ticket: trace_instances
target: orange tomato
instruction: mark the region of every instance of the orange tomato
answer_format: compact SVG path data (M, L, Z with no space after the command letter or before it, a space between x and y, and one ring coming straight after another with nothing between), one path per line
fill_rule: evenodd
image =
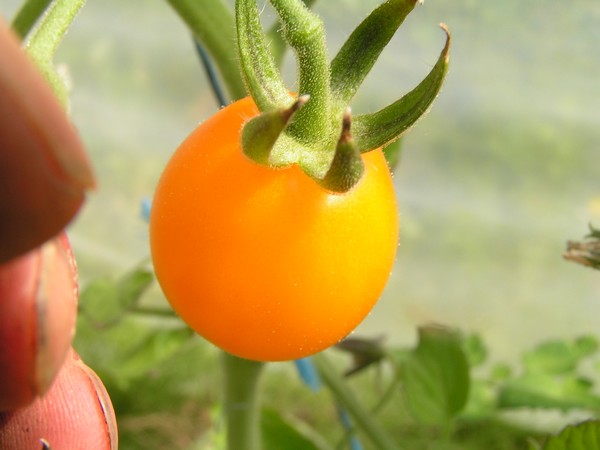
M265 361L286 360L308 356L335 344L351 332L371 310L384 288L394 262L398 237L398 212L391 176L381 149L364 154L365 175L352 190L342 195L327 192L295 165L278 170L257 164L246 158L241 150L240 133L245 121L259 113L250 97L229 105L196 128L174 153L158 183L150 215L150 245L155 271L164 294L178 315L198 333L225 351L243 358Z

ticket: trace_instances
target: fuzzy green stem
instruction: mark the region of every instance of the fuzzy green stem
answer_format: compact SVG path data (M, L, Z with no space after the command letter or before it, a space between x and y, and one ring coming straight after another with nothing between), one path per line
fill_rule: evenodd
M224 413L226 418L227 450L260 450L260 422L259 387L260 375L265 363L239 358L223 351L222 358L224 373Z
M68 97L67 90L61 78L56 71L53 65L53 58L62 39L81 8L85 4L85 0L55 0L51 4L43 18L37 27L31 32L26 46L29 54L32 59L37 65L49 82L56 96L63 105L67 105Z
M277 21L271 27L267 33L267 39L269 46L275 65L280 68L282 65L285 52L287 48L287 44L283 39L280 31L281 23ZM309 8L314 4L316 0L303 0L305 5Z
M13 20L12 27L15 32L23 40L31 30L33 26L41 16L53 0L26 0L23 4Z
M246 96L246 91L240 75L234 43L235 39L235 27L233 15L229 7L221 0L167 0L170 4L188 26L197 40L203 44L215 62L232 99L236 100Z
M264 112L287 106L290 99L288 90L285 86L266 43L257 5L255 0L237 0L235 5L236 25L238 40L238 54L242 76L248 89L260 111Z
M298 60L299 82L299 94L310 94L311 99L304 108L298 112L288 130L289 134L304 144L312 144L325 141L331 136L332 126L332 102L329 81L329 71L323 23L318 16L309 10L301 0L270 0L277 12L282 22L284 38L295 51ZM337 122L341 117L342 110L333 122Z
M51 63L59 44L81 8L85 4L85 0L55 0L51 5L46 14L43 20L34 31L28 41L27 48L30 55L35 61L42 65L47 65Z
M322 353L313 357L314 362L324 383L335 396L339 402L353 418L357 425L373 443L375 448L382 450L399 450L399 448L388 433L384 430L374 418L372 413L365 408L351 391L338 374L335 368Z

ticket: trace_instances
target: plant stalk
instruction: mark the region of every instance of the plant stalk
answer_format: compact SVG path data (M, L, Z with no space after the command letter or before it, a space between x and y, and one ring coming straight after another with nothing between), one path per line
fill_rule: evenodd
M260 421L259 386L260 376L264 363L240 358L227 353L223 351L222 358L224 373L224 411L226 422L227 450L260 450Z
M379 424L374 418L372 412L367 410L357 399L337 372L335 368L322 353L313 356L313 360L318 370L323 382L334 395L338 401L350 415L358 426L373 443L375 448L382 450L399 450L399 448L388 433Z

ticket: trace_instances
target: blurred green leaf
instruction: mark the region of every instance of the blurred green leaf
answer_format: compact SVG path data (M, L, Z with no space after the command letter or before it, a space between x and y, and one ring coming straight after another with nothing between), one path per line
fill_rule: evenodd
M491 417L497 410L497 394L496 390L492 384L481 380L471 380L469 391L469 395L467 403L461 414L461 418L477 419Z
M598 343L596 338L592 336L584 336L571 341L565 340L555 340L543 343L523 356L524 373L517 377L504 379L499 391L499 407L507 408L522 407L547 408L554 408L565 410L576 408L600 409L600 397L595 395L593 382L589 379L581 376L576 372L582 360L596 353L598 348Z
M272 409L263 409L261 414L262 450L279 450L283 449L290 450L325 450L321 443L319 445L302 433L288 421L281 416L278 412Z
M86 317L80 316L77 325L77 330L74 346L83 358L103 377L109 377L112 382L121 388L125 388L138 377L147 375L155 366L170 357L176 352L193 336L193 332L188 328L176 327L167 327L165 323L146 321L126 314L120 321L108 327L98 327Z
M498 382L500 381L504 381L511 377L512 373L512 370L510 366L504 363L497 363L492 366L491 370L490 375L491 380Z
M96 371L123 390L135 379L146 375L156 366L171 356L187 342L193 334L192 330L158 316L151 318L132 314L141 298L154 281L153 272L140 265L117 279L104 278L92 281L82 292L80 302L81 313L78 318L76 337L74 343L75 347L84 359L93 366Z
M80 312L95 323L102 324L110 321L120 313L120 309L117 302L118 296L116 286L114 281L109 279L97 279L88 284L81 293L79 301L79 306Z
M137 267L116 280L104 278L95 280L89 283L80 294L80 311L98 326L106 326L121 319L125 312L133 308L151 285L154 279L153 273L145 267Z
M476 334L471 334L463 337L463 348L465 352L470 367L476 367L481 365L487 360L488 354L488 350L480 336Z
M600 422L596 421L589 421L576 425L568 426L556 436L550 437L542 448L542 450L600 450Z
M530 352L526 353L523 358L526 372L537 373L564 374L574 371L582 359L589 356L597 351L598 345L597 339L591 336L585 336L573 342L560 340L556 340L543 343Z
M470 379L468 362L459 335L453 331L442 327L432 326L419 328L419 341L418 345L403 363L402 371L405 397L407 408L416 419L422 423L436 425L447 425L464 407L467 401L469 391Z
M117 287L119 295L119 300L122 307L126 308L130 307L136 303L151 285L154 279L153 272L144 267L139 267L127 273L117 281Z
M132 379L145 374L151 369L180 349L184 343L188 342L193 333L189 328L176 328L174 329L156 329L147 335L139 344L120 354L118 359L113 362L120 368L120 377Z
M499 390L499 407L508 408L524 407L541 408L554 408L564 410L576 408L583 408L600 409L600 397L593 394L593 383L588 379L572 374L565 376L559 376L543 373L527 373L518 378L507 381Z

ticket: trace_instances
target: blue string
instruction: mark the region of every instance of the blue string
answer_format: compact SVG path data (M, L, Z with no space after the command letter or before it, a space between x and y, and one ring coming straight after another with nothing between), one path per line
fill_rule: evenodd
M140 214L143 219L147 222L149 221L151 206L151 200L147 198L144 198L140 203Z
M203 66L216 99L218 102L220 107L223 107L229 103L227 100L218 78L216 69L205 48L201 43L194 39L195 47Z
M321 385L321 381L318 373L311 358L307 356L307 358L298 359L294 361L300 377L305 384L314 392L316 392L320 389Z
M340 420L345 430L349 431L353 434L351 434L349 438L350 450L363 450L363 447L359 439L352 432L353 428L352 422L350 417L346 411L343 408L339 407L337 409Z

